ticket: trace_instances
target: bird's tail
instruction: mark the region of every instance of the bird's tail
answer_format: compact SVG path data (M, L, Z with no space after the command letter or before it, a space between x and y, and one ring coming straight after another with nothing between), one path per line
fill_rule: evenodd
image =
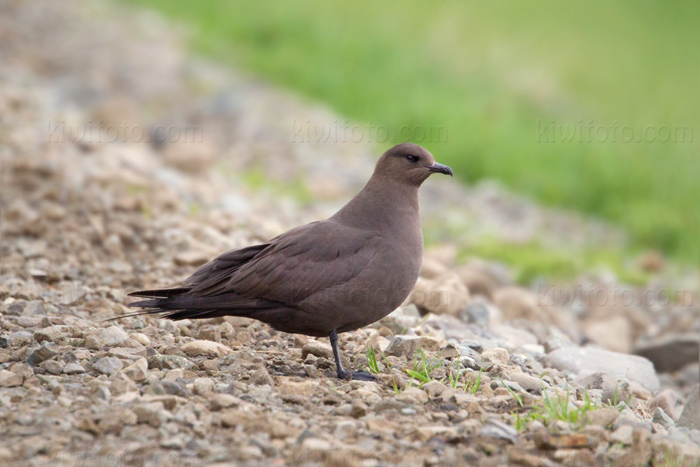
M143 308L138 312L123 314L108 320L114 320L129 317L145 315L155 315L174 320L210 318L224 316L248 316L256 309L269 307L270 303L260 299L250 299L231 293L203 297L191 295L192 285L167 289L146 290L133 292L127 296L146 298L148 299L128 304L129 308Z

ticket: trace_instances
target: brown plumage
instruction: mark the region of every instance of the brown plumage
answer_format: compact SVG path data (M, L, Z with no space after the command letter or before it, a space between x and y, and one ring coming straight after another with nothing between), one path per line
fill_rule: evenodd
M280 331L316 336L330 336L339 378L374 379L366 372L347 373L342 369L337 348L337 333L354 330L379 320L398 307L406 298L417 280L422 260L423 242L418 209L418 189L431 173L453 174L450 168L437 163L428 151L417 145L405 143L394 147L382 155L371 178L362 191L329 219L297 227L263 244L226 252L198 269L182 286L170 289L133 292L131 296L149 298L129 305L148 309L144 314L160 314L173 320L209 318L229 315L247 317L262 321Z

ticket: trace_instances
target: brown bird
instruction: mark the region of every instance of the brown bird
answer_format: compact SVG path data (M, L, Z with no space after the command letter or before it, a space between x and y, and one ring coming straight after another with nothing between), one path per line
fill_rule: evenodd
M449 167L437 163L427 150L414 144L398 144L383 154L366 186L338 212L328 219L297 227L263 244L226 252L202 266L189 277L181 287L133 292L128 295L149 298L129 305L148 309L138 314L160 314L173 320L236 316L259 320L280 331L315 336L328 336L333 350L338 379L376 380L367 372L346 372L341 365L336 334L357 329L379 320L394 310L406 299L417 280L422 261L423 243L418 204L418 188L432 173L453 174Z

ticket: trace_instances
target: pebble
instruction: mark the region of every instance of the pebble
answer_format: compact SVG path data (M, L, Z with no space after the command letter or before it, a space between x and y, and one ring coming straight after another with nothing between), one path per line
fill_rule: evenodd
M129 339L129 335L121 328L117 326L110 326L99 333L99 338L105 346L111 347L116 346L124 343Z
M63 368L63 373L69 375L80 374L85 373L85 368L84 370L83 366L78 363L73 362L71 363L67 363Z
M122 362L119 358L113 357L104 357L93 363L93 368L97 371L102 374L108 375L112 375L123 368L124 366Z
M188 357L198 357L203 356L209 358L216 358L232 354L233 352L230 348L220 343L211 341L201 340L195 340L180 347L180 348Z

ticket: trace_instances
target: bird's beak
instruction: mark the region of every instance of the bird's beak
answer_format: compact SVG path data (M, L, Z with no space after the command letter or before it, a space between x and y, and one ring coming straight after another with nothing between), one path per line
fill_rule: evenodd
M445 165L440 164L436 162L431 166L427 169L432 173L440 173L448 175L453 176L453 172L451 168Z

